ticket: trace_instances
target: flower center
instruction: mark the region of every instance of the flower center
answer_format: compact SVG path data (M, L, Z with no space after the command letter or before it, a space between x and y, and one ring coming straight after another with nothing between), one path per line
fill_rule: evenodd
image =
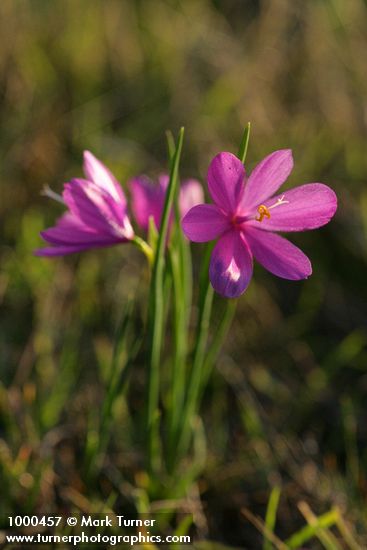
M231 222L234 226L241 227L241 224L254 219L259 222L262 222L264 218L270 219L271 215L270 210L271 210L283 204L289 203L289 201L284 199L285 195L282 195L275 203L270 206L265 206L267 205L262 204L257 207L258 216L253 215L253 214L241 216L242 215L235 215L231 218Z

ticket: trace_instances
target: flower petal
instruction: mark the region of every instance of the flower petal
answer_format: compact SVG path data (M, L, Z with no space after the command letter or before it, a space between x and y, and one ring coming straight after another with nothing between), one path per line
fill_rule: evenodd
M153 217L156 227L159 228L161 218L162 214L165 196L165 181L164 176L160 177L159 184L155 184L144 176L139 176L129 181L128 185L131 193L132 203L132 211L139 227L146 231L148 230L149 224L149 218Z
M276 234L265 232L255 228L246 226L245 233L246 239L256 260L266 269L275 275L279 277L291 280L305 279L312 274L312 267L309 259L299 248L286 239Z
M254 169L248 179L245 189L242 202L242 209L246 211L261 204L264 201L275 193L281 185L285 182L293 168L292 150L286 149L276 151L264 158Z
M103 245L114 244L122 241L123 239L111 236L105 233L99 233L83 223L71 213L67 212L57 221L56 226L46 229L40 233L41 237L47 242L54 245L81 245L88 244L90 247Z
M239 231L231 230L221 236L212 253L210 264L209 275L212 286L218 293L226 297L231 298L240 296L246 289L251 279L253 267L252 260L252 254L243 236Z
M257 228L268 231L300 231L314 229L322 226L328 223L335 213L337 206L337 198L333 190L324 184L318 183L310 183L295 188L264 202L265 206L269 207L277 203L278 200L283 202L270 210L270 219L264 218L260 224L257 220L252 220L248 223Z
M109 246L112 244L118 244L114 243L102 244L101 243L97 245L84 244L76 245L65 245L48 247L37 249L33 252L35 256L48 257L54 257L67 255L77 253L88 250L92 248L98 247L103 248L101 247Z
M82 179L74 179L64 185L63 198L72 213L86 225L91 227L96 231L109 234L119 238L130 239L133 237L133 231L125 209L124 205L114 201L111 196L93 183Z
M190 179L183 182L181 187L179 195L179 203L181 216L184 216L191 208L204 202L204 195L203 190L201 185L198 181L194 179Z
M231 227L229 221L222 211L215 205L210 204L199 204L190 209L184 217L181 222L183 230L187 238L194 242L206 242L215 239L221 235Z
M223 152L215 156L209 166L207 179L210 194L214 202L221 208L227 212L233 214L237 211L237 208L243 196L245 179L245 170L243 164L233 153Z
M121 186L110 170L89 151L84 151L84 159L83 168L86 178L105 190L115 201L121 203L126 207L126 199Z
M165 193L169 184L170 178L170 176L169 175L165 173L161 173L158 177L158 184L164 192L165 195Z

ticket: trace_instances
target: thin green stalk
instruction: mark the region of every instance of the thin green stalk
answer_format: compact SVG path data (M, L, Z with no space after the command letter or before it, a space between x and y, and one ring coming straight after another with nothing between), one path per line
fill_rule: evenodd
M309 540L323 532L325 533L325 530L333 526L337 523L339 515L337 509L332 509L332 510L318 517L311 524L308 520L308 524L295 533L284 542L291 549L296 549L309 541Z
M238 155L238 157L244 165L246 159L249 141L250 135L251 126L250 122L248 122L243 134L240 145Z
M190 443L191 428L192 420L197 410L200 393L200 389L204 362L208 337L210 321L214 292L212 286L206 283L209 262L212 249L211 245L207 248L207 252L202 271L202 280L199 307L199 316L197 328L197 336L195 344L193 363L188 383L186 402L182 417L180 436L177 448L177 457L180 458L186 451Z
M185 372L185 365L187 346L187 322L186 307L188 307L183 289L182 272L182 264L180 256L176 251L170 250L170 257L173 283L174 305L174 357L172 367L172 388L170 404L169 433L169 441L172 447L174 442L178 421L182 413L186 373Z
M236 311L237 305L237 301L233 299L227 299L223 314L220 321L216 332L213 337L211 345L206 355L201 383L201 396L206 386L211 374L215 362L226 338Z
M116 390L118 385L118 380L121 374L119 367L121 355L124 347L126 348L126 344L127 330L128 330L131 318L132 307L132 303L130 300L127 305L126 312L121 321L116 332L111 367L109 375L109 382L106 395L102 407L102 414L100 428L100 436L101 440L105 438L106 432L106 424L111 415L111 411L116 394Z
M170 168L173 159L176 147L173 135L171 131L169 130L166 131L167 148L168 156L170 163Z
M149 265L153 265L152 264L154 257L154 255L152 247L146 242L138 236L136 234L132 240L132 243L136 245L137 247L146 257L148 259Z
M165 254L170 214L178 181L178 169L182 148L184 133L183 127L179 134L178 142L172 162L169 184L167 190L155 256L153 266L149 301L148 320L149 354L149 371L146 418L147 442L147 458L149 470L156 469L159 465L159 458L157 450L158 435L159 373L164 325L164 311L163 286L165 259Z
M132 363L140 343L137 339L128 351L127 345L128 331L130 325L132 312L132 301L128 301L126 311L117 328L114 340L114 345L110 370L108 378L108 384L106 394L103 402L98 434L95 430L92 430L92 441L87 445L86 460L86 468L87 472L99 462L97 458L102 457L108 443L110 433L111 415L112 408L118 394L119 395L126 384ZM125 355L124 359L121 355Z
M186 357L187 353L189 314L191 302L192 281L191 276L191 254L189 245L183 234L180 224L179 186L177 186L174 198L174 224L169 252L170 265L173 284L174 326L174 349L171 373L171 390L168 409L168 437L167 468L172 469L174 457L177 433L184 403L184 391L186 379ZM175 144L171 132L167 132L167 145L171 163L175 149Z
M281 492L280 487L276 486L272 489L268 503L265 520L265 524L267 528L268 532L274 533L274 530L276 522L276 517L280 498ZM272 550L273 547L269 539L265 537L263 544L263 550Z

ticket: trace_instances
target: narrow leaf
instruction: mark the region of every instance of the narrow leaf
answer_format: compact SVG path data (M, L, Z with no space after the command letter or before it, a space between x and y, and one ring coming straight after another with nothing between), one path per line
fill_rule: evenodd
M248 122L243 134L240 145L238 155L238 157L244 165L246 159L248 147L249 142L251 125L250 122Z

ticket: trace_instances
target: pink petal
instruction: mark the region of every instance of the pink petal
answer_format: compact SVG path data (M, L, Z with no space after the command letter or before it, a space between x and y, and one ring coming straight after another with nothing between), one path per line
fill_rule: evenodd
M159 228L164 203L165 195L166 177L162 175L159 179L159 184L155 184L142 175L131 180L128 184L131 193L132 203L132 211L137 223L143 230L147 231L149 226L149 218L153 217L156 227Z
M110 170L89 151L84 151L84 159L83 168L86 178L94 183L108 193L115 201L120 203L126 207L126 199L121 187L121 186Z
M93 183L86 180L78 179L74 179L64 186L63 198L72 213L86 225L99 232L106 233L115 237L129 239L133 237L133 232L123 204L117 203L102 189L97 186Z
M253 267L252 262L252 254L243 236L239 231L231 230L221 236L212 253L209 272L210 280L213 287L218 293L226 297L231 298L237 297L243 293L251 280Z
M67 212L58 220L56 226L50 228L40 233L41 237L48 243L56 245L82 245L87 244L91 247L96 246L112 244L119 242L122 240L104 233L99 233L81 222L81 221L72 214Z
M242 210L247 211L258 206L275 193L281 185L285 182L293 168L292 150L280 150L274 152L263 159L254 169L248 179L245 189L242 202Z
M337 206L337 198L333 190L324 184L318 183L306 184L285 192L264 202L265 206L269 207L277 203L278 200L282 199L283 203L269 210L270 214L270 219L264 218L261 223L253 219L247 223L259 229L270 231L300 231L314 229L322 226L328 223L335 213Z
M164 192L166 192L169 182L170 178L171 177L167 174L163 173L158 176L158 184Z
M221 235L231 227L229 221L225 215L216 205L210 204L199 204L190 209L184 217L181 222L183 230L187 238L194 242L206 242L215 239Z
M309 259L299 248L286 239L276 234L262 231L261 230L246 226L245 231L245 236L247 241L256 260L266 269L275 275L286 279L293 280L305 279L312 274L312 267Z
M245 170L243 164L233 153L224 152L216 155L209 166L207 179L210 194L214 202L225 211L231 214L235 213L242 198L244 190L245 176Z
M57 226L61 228L68 228L83 231L87 231L95 233L96 231L94 228L87 226L77 217L73 214L71 212L67 211L59 218L57 222Z
M204 195L203 190L201 185L198 181L194 179L190 179L183 182L183 183L180 189L179 199L179 203L181 216L184 216L191 208L204 202Z
M34 250L34 255L44 257L54 257L67 255L77 253L88 250L92 248L109 246L112 244L118 244L116 243L110 243L106 244L102 244L94 245L89 244L77 245L67 245L48 247L38 249Z

